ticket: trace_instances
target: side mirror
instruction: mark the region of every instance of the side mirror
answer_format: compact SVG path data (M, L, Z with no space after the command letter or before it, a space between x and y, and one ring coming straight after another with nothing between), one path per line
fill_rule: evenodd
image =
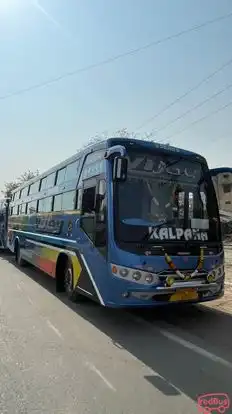
M127 173L128 161L125 157L118 156L114 158L113 167L113 180L116 181L125 181L127 177Z

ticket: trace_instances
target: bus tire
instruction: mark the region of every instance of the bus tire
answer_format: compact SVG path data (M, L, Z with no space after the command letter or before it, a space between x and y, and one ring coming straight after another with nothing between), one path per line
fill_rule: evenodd
M81 297L83 296L81 295L80 295L75 291L73 279L73 268L72 263L70 259L66 254L62 253L61 253L59 257L57 262L56 277L56 288L57 292L66 292L67 295L70 300L74 302Z
M25 266L26 264L25 260L23 259L22 258L20 246L19 242L17 240L15 247L15 260L18 266L21 267Z
M73 268L72 263L70 259L68 259L66 263L65 269L64 272L64 285L65 291L69 299L74 300L75 300L74 286L73 277Z

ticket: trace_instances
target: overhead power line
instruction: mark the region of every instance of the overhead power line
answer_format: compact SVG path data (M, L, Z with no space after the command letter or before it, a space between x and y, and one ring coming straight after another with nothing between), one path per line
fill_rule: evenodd
M167 142L169 139L174 137L175 136L180 134L191 127L203 121L209 117L218 113L226 109L232 105L232 101L230 101L230 102L222 106L217 109L212 111L206 115L192 122L186 126L182 129L168 136L161 140L157 141L158 143Z
M182 36L188 33L196 31L204 27L226 19L232 17L232 12L231 12L207 21L202 23L183 30L173 34L151 42L144 45L140 47L132 49L126 52L116 55L112 57L81 68L78 68L72 71L64 73L58 76L36 84L30 86L22 89L17 90L7 94L0 96L0 100L5 100L14 96L16 96L56 83L66 78L74 76L80 73L95 69L102 66L109 64L122 58L135 54L152 47L157 46L161 44L171 40Z
M211 95L205 99L186 111L180 115L163 126L151 132L152 133L147 136L150 138L157 133L165 129L179 120L183 118L187 115L188 115L195 110L199 108L211 100L217 97L223 93L231 88L232 88L232 83L231 83L226 86L226 87Z
M230 59L230 60L226 62L217 69L205 77L199 82L185 92L181 95L179 96L171 102L164 106L161 110L138 126L135 131L139 130L157 118L177 103L183 99L191 93L196 90L203 84L209 80L228 66L232 64L232 59Z

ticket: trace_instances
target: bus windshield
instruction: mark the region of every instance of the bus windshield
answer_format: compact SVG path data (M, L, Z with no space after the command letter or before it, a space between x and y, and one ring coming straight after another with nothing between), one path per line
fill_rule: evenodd
M159 155L131 153L128 157L128 176L126 181L116 184L115 188L116 238L123 242L153 242L197 241L218 241L220 234L217 201L207 167L199 162L187 159L175 154L171 155Z

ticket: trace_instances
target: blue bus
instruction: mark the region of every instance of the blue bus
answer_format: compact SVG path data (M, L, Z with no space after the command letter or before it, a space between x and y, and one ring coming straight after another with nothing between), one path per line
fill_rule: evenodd
M8 198L2 198L4 199L0 199L0 249L2 250L6 249L7 245L7 231L8 225L9 209L9 205L10 199Z
M107 307L150 307L176 302L202 302L222 297L224 290L224 256L217 200L206 160L200 155L174 147L141 140L120 138L111 138L86 148L65 161L39 176L22 185L14 191L10 207L8 234L8 246L14 254L19 267L28 263L37 267L55 279L57 291L66 291L68 296L73 300L86 296Z

